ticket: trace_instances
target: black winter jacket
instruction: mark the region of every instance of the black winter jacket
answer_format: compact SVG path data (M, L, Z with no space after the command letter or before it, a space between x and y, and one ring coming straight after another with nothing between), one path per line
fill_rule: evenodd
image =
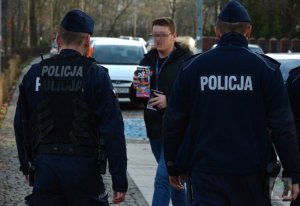
M182 66L183 60L193 55L189 48L185 45L176 42L175 47L176 49L172 52L170 57L166 61L160 71L158 78L158 90L163 92L166 96L167 100L171 92L172 87L175 80L178 72ZM147 98L136 98L136 91L131 84L130 93L130 98L132 102L139 103L144 103L144 119L148 138L161 138L162 120L165 109L155 111L147 109L146 107L148 100ZM150 81L150 85L151 89L155 89L156 81L156 65L158 56L158 52L156 49L152 49L147 53L141 61L140 65L146 66L150 66L150 74L151 72Z

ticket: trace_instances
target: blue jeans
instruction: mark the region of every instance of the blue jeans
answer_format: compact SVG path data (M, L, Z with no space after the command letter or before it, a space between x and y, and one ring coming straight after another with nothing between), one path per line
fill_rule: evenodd
M291 202L290 206L300 206L300 198L298 195L298 197L295 201Z
M165 162L164 157L161 141L160 139L155 139L154 141L150 139L151 148L154 155L154 156L159 155L158 161L158 165L156 173L155 181L154 186L154 193L153 195L152 206L169 206L170 200L171 198L173 206L185 206L187 202L186 193L186 191L180 191L176 190L170 185L168 176L169 177L166 166Z

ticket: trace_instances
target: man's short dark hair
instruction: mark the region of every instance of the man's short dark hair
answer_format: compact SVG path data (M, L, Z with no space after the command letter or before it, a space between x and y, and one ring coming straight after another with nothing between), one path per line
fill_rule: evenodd
M67 45L71 44L78 45L82 44L82 43L86 38L88 34L86 33L74 32L68 31L61 27L60 26L59 33L60 37L62 42Z
M162 18L158 18L152 21L152 27L156 25L161 26L167 26L169 29L171 33L177 32L176 31L176 27L175 23L171 18L167 17L160 17Z
M243 34L245 33L247 29L250 24L251 23L245 22L237 22L233 23L221 21L222 20L217 20L216 27L219 28L220 32L223 34L231 32L235 32L238 33Z

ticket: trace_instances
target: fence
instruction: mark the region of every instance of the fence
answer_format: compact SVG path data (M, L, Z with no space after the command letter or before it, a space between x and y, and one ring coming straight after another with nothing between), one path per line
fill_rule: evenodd
M300 40L296 38L292 39L283 38L279 40L275 38L270 38L272 39L267 40L264 38L259 38L257 39L253 38L249 38L249 43L258 45L262 48L265 53L292 52L300 52ZM217 43L219 39L215 37L203 37L203 51L207 51L207 50L211 49L212 46Z

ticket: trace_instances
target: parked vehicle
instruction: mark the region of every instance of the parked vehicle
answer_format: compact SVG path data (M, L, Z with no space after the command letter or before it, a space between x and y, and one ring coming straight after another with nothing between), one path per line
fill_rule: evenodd
M118 38L124 39L131 40L139 41L145 45L148 43L141 37L126 36L122 35Z
M267 53L266 55L276 60L281 63L280 69L284 80L285 81L287 80L289 73L290 70L299 66L300 66L300 53Z
M154 40L151 36L147 41L146 46L147 51L150 51L153 47L154 49Z
M50 53L50 57L54 56L54 55L58 54L58 50L57 39L57 34L55 31L52 35L51 46Z
M253 51L254 52L261 54L264 54L264 52L260 46L255 44L248 44L249 49ZM214 48L218 45L216 44L215 44L211 47Z
M143 56L147 51L143 43L139 41L116 38L100 37L96 37L93 41L92 45L94 50L93 56L100 64L108 69L114 88L120 102L130 102L129 95L129 89L131 85L134 72Z

